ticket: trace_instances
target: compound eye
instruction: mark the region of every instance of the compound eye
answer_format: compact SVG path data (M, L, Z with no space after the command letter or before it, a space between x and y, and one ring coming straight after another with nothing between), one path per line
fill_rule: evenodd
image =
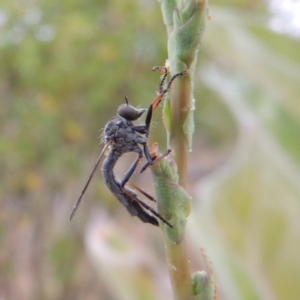
M129 121L133 121L138 119L146 110L144 109L138 109L130 105L124 104L122 105L120 105L117 111L117 114L121 117Z

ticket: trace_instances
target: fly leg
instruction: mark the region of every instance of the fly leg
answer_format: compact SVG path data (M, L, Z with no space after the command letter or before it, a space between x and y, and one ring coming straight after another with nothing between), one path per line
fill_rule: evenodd
M162 155L154 159L152 158L148 147L147 144L144 144L143 147L145 155L147 159L147 163L143 166L140 172L141 173L143 173L149 166L159 162L160 161L170 153L171 151L170 149L166 150ZM142 152L139 152L139 155L132 165L130 167L123 178L120 182L121 187L123 188L129 180L136 169L139 163L143 156Z
M151 207L138 198L136 192L135 194L134 190L130 189L129 188L125 186L123 189L124 193L128 195L129 197L137 202L143 207L148 210L155 216L158 218L163 222L172 228L174 226L170 223L157 212ZM145 196L151 200L156 200L151 196L146 193L146 192L142 192ZM138 188L139 192L140 191L142 190ZM131 184L132 186L134 185L132 184Z
M149 165L151 165L155 162L154 161L150 153L147 143L143 144L143 149L145 156L147 160L147 164Z
M139 154L139 155L132 165L130 167L126 173L124 177L120 182L121 189L122 187L123 189L125 185L128 181L134 172L137 167L137 166L139 162L142 159L143 155L141 151Z
M128 203L129 204L125 206L126 208L132 216L134 216L138 217L141 221L145 223L149 223L155 226L159 226L159 224L155 216L150 214L144 209L144 207L140 202L136 200L137 195L135 191L126 185L124 188L119 187L122 189L122 193L127 200Z
M151 164L148 162L142 167L140 173L142 173L151 165L155 164L159 162L168 155L170 154L171 150L172 149L167 149L163 154L158 157L154 158L153 163Z
M140 147L137 146L135 149L133 149L134 152L138 152L138 156L134 162L130 167L126 173L124 177L120 182L120 186L123 188L126 184L136 169L139 162L142 158L143 157L143 153ZM154 162L151 156L149 149L145 140L143 139L142 139L138 141L142 144L144 153L147 160L147 166L150 165L152 165Z
M150 195L139 188L133 184L128 182L130 178L136 169L139 162L143 156L142 150L139 147L135 149L139 154L135 161L130 167L126 173L124 177L119 183L121 189L133 202L128 201L128 207L125 208L130 211L133 207L137 212L136 216L140 218L143 222L147 222L154 225L158 225L155 218L147 213L143 208L150 211L152 214L158 218L171 227L173 226L151 207L146 204L141 200L137 196L136 192L132 189L126 186L127 183L146 197L155 202L157 201ZM163 154L154 161L162 159L164 154ZM154 160L151 158L151 163L152 165ZM147 167L151 164L147 161ZM146 145L148 152L150 151ZM170 152L166 152L165 156Z
M146 135L144 137L140 136L137 136L136 141L138 143L142 145L143 147L143 151L147 160L149 165L151 165L153 164L153 160L150 153L147 143L148 142L149 128L151 123L152 115L152 106L150 106L148 110L145 122L145 125L141 125L133 126L133 130L141 134L142 134Z
M180 72L172 76L170 81L165 89L163 89L163 86L166 78L168 74L168 69L165 67L154 67L153 70L159 70L164 72L164 75L161 81L160 86L160 94L154 99L149 108L147 112L145 123L145 125L143 128L145 135L146 139L148 139L149 134L149 130L152 118L152 115L154 111L160 103L163 98L163 96L167 93L171 86L173 82L177 77L182 76L187 74L187 71ZM170 149L166 150L161 156L154 160L152 158L149 150L147 144L143 144L144 150L145 155L147 159L147 163L143 166L140 173L144 172L146 170L148 166L153 165L153 164L158 162L170 153L171 151Z
M145 191L141 189L133 183L132 182L128 182L127 185L128 185L132 188L136 190L142 194L150 200L154 202L157 202L155 198L154 198L149 194L145 192Z
M152 68L152 71L160 71L161 74L163 74L159 87L159 94L163 92L164 88L164 84L167 77L169 73L169 71L168 67L164 66L156 66Z
M163 98L163 96L167 93L171 86L173 82L177 77L185 75L188 73L186 69L185 71L180 72L176 74L171 77L170 81L165 89L162 89L162 90L159 95L155 98L150 106L152 106L152 110L154 111L160 103Z

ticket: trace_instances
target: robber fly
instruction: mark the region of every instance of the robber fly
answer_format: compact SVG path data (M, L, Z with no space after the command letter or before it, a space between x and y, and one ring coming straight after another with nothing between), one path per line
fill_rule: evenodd
M95 165L71 213L70 220L73 218L88 186L102 158L109 149L109 151L102 165L101 170L106 184L110 190L120 202L128 211L133 216L137 216L142 222L151 224L157 226L159 225L157 218L172 228L172 225L157 212L155 210L139 199L136 191L138 191L151 200L155 201L154 198L133 184L128 182L144 155L146 158L147 162L141 170L142 173L147 167L152 165L170 153L170 150L168 150L158 158L152 158L147 144L152 114L170 88L172 83L176 77L181 76L187 73L186 71L174 75L171 79L166 88L164 88L164 83L168 74L167 68L153 68L164 72L159 89L159 93L148 108L144 125L135 125L133 122L139 119L146 111L145 109L136 108L130 105L125 95L125 104L121 105L117 110L117 116L113 117L106 125L103 132L103 138L105 145L97 160ZM134 152L138 154L136 159L126 173L122 180L116 179L113 170L115 165L120 157L127 152ZM131 187L128 186L130 183Z

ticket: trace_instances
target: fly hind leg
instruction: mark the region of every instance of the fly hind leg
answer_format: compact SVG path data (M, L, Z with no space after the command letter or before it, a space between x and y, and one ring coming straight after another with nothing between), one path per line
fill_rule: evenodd
M124 196L126 196L128 201L128 206L127 204L126 208L132 216L134 216L138 217L141 221L145 223L149 223L155 226L159 226L159 224L155 216L150 214L144 209L144 205L139 201L137 199L137 193L126 185L122 190L123 190Z
M153 216L150 215L144 211L147 215L148 216L152 218L156 217L159 218L159 219L170 227L172 228L174 226L169 222L156 211L150 206L145 203L140 199L138 197L134 190L130 188L127 186L126 185L123 189L124 193L128 195L131 199L135 200L139 205L143 207L147 210L151 212L154 216ZM140 192L149 199L156 202L156 200L151 196L147 193L142 190L133 184L131 183L129 183L132 187Z

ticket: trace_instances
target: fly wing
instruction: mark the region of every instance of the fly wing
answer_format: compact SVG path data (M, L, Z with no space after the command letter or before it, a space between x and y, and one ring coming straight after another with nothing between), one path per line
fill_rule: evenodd
M71 221L75 214L87 189L94 174L102 158L106 153L106 152L111 144L112 144L112 140L107 143L106 143L101 152L90 175L81 193L81 194L73 208L72 212L69 219Z

